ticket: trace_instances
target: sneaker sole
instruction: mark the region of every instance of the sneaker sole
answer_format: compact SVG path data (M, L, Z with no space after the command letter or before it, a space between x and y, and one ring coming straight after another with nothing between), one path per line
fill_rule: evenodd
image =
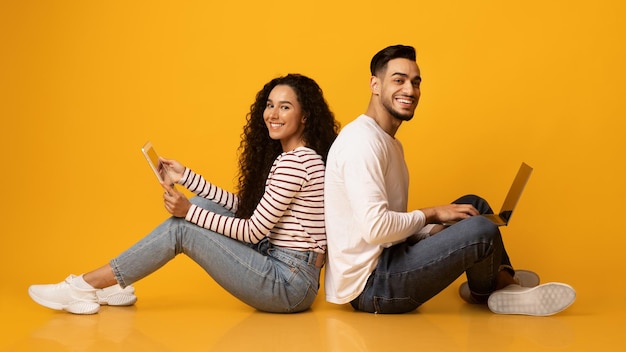
M561 312L570 306L574 301L576 297L575 291L571 286L561 283L548 283L521 291L503 289L495 292L488 298L488 306L491 311L498 314L515 314L537 316L549 316Z
M29 290L29 294L32 299L37 303L45 307L55 310L63 310L75 314L83 314L85 315L98 313L100 305L94 302L82 302L78 301L65 305L58 303L45 300L39 297L33 293L30 287Z
M125 294L116 294L109 296L104 299L99 299L99 305L120 306L128 306L132 305L137 301L137 297L135 295Z

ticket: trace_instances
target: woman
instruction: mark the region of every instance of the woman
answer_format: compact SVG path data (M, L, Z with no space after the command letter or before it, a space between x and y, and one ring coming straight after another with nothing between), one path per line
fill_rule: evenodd
M164 198L165 209L173 215L139 242L102 267L79 276L71 275L62 283L47 285L34 285L29 288L31 299L44 306L77 314L95 314L101 305L132 305L136 300L131 284L152 273L180 253L184 253L197 263L224 288L243 302L262 311L288 313L306 310L314 302L319 286L320 270L324 262L326 246L323 199L324 161L339 128L319 86L311 79L302 75L290 74L272 80L259 91L248 115L240 148L238 195L232 194L212 184L174 160L162 159ZM197 195L190 200L171 186L173 182L182 185Z

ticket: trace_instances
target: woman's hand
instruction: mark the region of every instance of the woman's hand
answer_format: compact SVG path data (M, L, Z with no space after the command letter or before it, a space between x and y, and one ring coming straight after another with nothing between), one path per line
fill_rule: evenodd
M171 159L166 159L159 156L160 167L160 171L164 181L167 184L176 184L182 177L185 170L184 166L175 160Z
M186 198L184 194L177 190L167 182L161 184L165 191L163 195L165 209L171 214L176 217L182 218L186 216L191 206L190 201Z

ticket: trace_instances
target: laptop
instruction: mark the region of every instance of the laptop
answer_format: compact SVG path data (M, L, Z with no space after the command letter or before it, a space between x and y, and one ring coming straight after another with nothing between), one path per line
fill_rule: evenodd
M534 169L527 164L522 162L518 172L511 186L500 210L497 214L482 214L481 216L486 217L498 226L507 226L518 202L533 170ZM453 221L442 224L446 226L449 226L459 221Z

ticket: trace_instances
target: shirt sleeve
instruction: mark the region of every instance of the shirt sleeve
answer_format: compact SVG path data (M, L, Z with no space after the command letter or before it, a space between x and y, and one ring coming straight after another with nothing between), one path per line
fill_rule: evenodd
M267 236L284 214L307 180L308 176L305 168L294 154L282 154L285 156L278 158L269 174L264 194L249 220L216 214L192 204L186 216L186 220L210 230L241 241L251 243L257 243Z
M425 215L420 211L394 211L390 209L388 200L390 196L386 190L394 185L387 185L388 159L383 146L376 143L355 145L356 143L347 147L353 149L345 155L350 155L350 159L344 169L346 184L346 192L354 211L355 223L362 227L360 232L364 235L364 239L367 243L383 245L400 242L414 234L425 225Z
M238 207L238 197L233 193L227 191L207 181L200 175L195 173L188 168L186 168L181 179L177 182L198 196L209 199L222 206L233 213L237 211Z

